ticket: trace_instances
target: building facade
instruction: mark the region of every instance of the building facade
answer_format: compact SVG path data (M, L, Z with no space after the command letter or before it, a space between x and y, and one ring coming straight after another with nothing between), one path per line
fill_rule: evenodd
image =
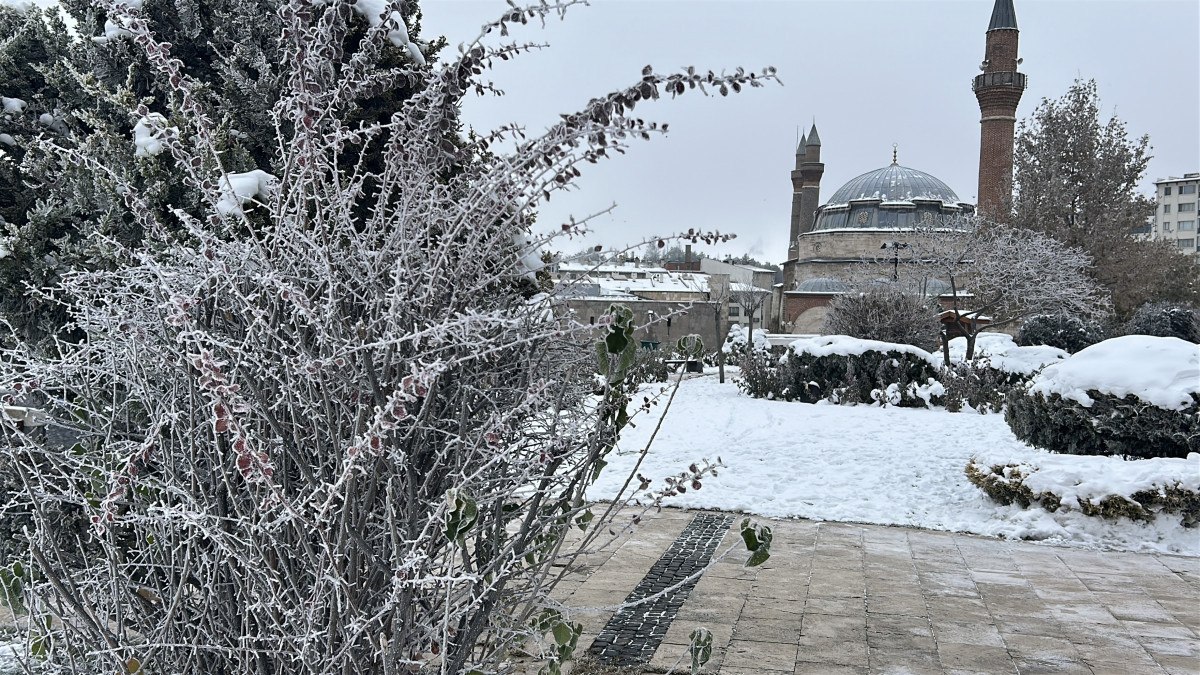
M1157 207L1150 234L1151 238L1163 240L1173 243L1181 252L1191 254L1200 263L1200 236L1197 229L1198 186L1200 186L1200 172L1186 174L1182 177L1171 177L1155 181L1157 202Z

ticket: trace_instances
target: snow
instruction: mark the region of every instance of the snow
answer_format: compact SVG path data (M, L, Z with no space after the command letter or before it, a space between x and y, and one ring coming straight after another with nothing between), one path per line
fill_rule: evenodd
M223 197L215 206L220 213L227 215L233 214L242 215L241 205L255 197L266 197L270 195L277 180L275 176L264 171L256 169L248 172L223 175L222 184Z
M0 133L0 143L11 146L16 146L16 142L14 138L10 135L6 133Z
M107 18L103 26L104 35L92 37L93 43L102 44L114 39L126 37L133 35L126 28L124 19L118 18L117 22L111 18ZM141 9L144 0L117 0L117 6L123 4L131 10L136 10Z
M425 65L426 61L418 46L410 37L408 28L399 12L391 11L388 17L396 27L387 32L387 37L395 46L406 50L412 60L420 65ZM369 21L372 27L378 27L383 21L383 16L388 10L392 3L387 0L356 0L352 6L357 12Z
M0 675L14 674L21 672L21 667L17 655L19 650L24 651L23 645L16 641L5 641L0 638Z
M1117 457L1058 455L1048 454L1033 458L1015 459L1008 453L987 450L976 453L976 463L983 467L1015 465L1026 477L1022 482L1036 494L1048 492L1061 496L1064 508L1070 508L1081 499L1097 504L1107 495L1118 495L1130 498L1138 492L1172 486L1200 492L1200 453L1190 453L1186 460L1167 458L1157 458L1128 461Z
M790 344L790 348L797 354L807 353L816 356L841 355L841 356L860 355L868 351L896 351L915 355L925 360L935 367L940 368L942 364L940 360L928 352L914 346L880 341L860 339L841 335L823 335L810 338L799 339Z
M152 113L139 119L135 125L133 131L136 148L135 157L146 157L158 155L165 149L162 141L167 131L178 131L173 128L168 127L166 118L157 113Z
M1093 390L1121 398L1131 394L1143 401L1164 409L1181 410L1193 404L1192 393L1200 393L1200 346L1174 337L1157 337L1141 335L1128 335L1107 340L1083 349L1062 362L1047 367L1031 380L1029 390L1046 396L1055 393L1089 407L1094 402L1087 392Z
M736 349L740 351L745 349L747 342L747 328L739 323L734 323L730 327L727 337L722 347L722 351L726 354L731 354ZM768 331L756 327L753 332L753 342L755 351L764 352L769 352L771 348Z
M2 106L4 112L10 114L19 114L23 112L27 105L26 101L16 98L4 97L0 96L0 106Z
M1044 467L1045 479L1065 484L1082 477L1077 491L1088 494L1105 487L1123 491L1156 479L1195 475L1195 460L1124 461L1119 459L1055 456L1017 441L1000 415L949 414L945 410L801 403L753 399L710 375L684 381L653 445L639 471L654 480L651 489L662 487L664 477L676 475L697 459L721 457L729 467L703 481L703 487L668 500L669 505L745 512L768 517L787 517L906 526L1040 541L1083 548L1166 552L1200 556L1200 537L1173 518L1162 517L1151 523L1094 518L1065 508L1052 513L1040 508L998 505L966 479L964 471L973 454L986 448L989 457ZM661 405L623 432L620 446L609 458L610 465L588 492L591 499L611 499L637 459L636 452L644 446L663 410ZM645 386L647 396L664 385Z
M1017 346L1012 336L1003 333L985 332L977 335L975 349L975 358L1003 372L1024 375L1031 375L1044 367L1067 359L1071 355L1064 350L1049 346ZM951 340L949 347L951 362L965 361L966 345L966 338L959 337Z

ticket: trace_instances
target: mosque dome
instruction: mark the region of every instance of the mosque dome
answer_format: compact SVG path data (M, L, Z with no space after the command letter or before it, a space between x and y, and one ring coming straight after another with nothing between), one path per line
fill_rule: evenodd
M822 277L815 277L806 279L798 283L795 290L799 292L812 293L841 293L850 289L844 282L835 279Z
M817 210L813 231L844 229L901 229L919 226L932 226L951 217L974 214L974 207L961 201L954 191L942 181L928 173L893 163L888 166L865 173L850 180L835 192L828 202Z

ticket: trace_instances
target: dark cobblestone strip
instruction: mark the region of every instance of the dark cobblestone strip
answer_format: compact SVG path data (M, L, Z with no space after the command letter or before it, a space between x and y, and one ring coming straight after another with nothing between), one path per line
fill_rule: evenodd
M625 666L647 663L661 643L670 625L698 579L693 579L675 590L652 601L616 612L596 638L589 649L589 653L606 663ZM733 522L731 515L698 513L674 542L627 597L625 603L633 602L654 595L696 573L709 563L719 543Z

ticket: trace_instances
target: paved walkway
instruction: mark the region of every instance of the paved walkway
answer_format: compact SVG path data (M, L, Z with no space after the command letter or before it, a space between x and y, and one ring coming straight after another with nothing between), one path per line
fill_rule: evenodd
M652 617L670 622L660 643L644 665L619 665L603 656L589 655L573 666L575 675L688 672L687 647L691 631L701 625L713 632L713 657L703 672L742 675L873 673L1084 673L1132 675L1143 673L1200 673L1200 559L1165 555L1096 552L905 528L804 521L768 521L774 532L771 559L759 568L746 569L737 524L723 536L718 552L736 544L739 548L707 570L670 617ZM604 554L593 556L555 592L571 608L619 605L647 575L696 514L666 509L645 519L635 536L625 536ZM574 614L586 630L577 652L584 655L612 616L612 612Z

